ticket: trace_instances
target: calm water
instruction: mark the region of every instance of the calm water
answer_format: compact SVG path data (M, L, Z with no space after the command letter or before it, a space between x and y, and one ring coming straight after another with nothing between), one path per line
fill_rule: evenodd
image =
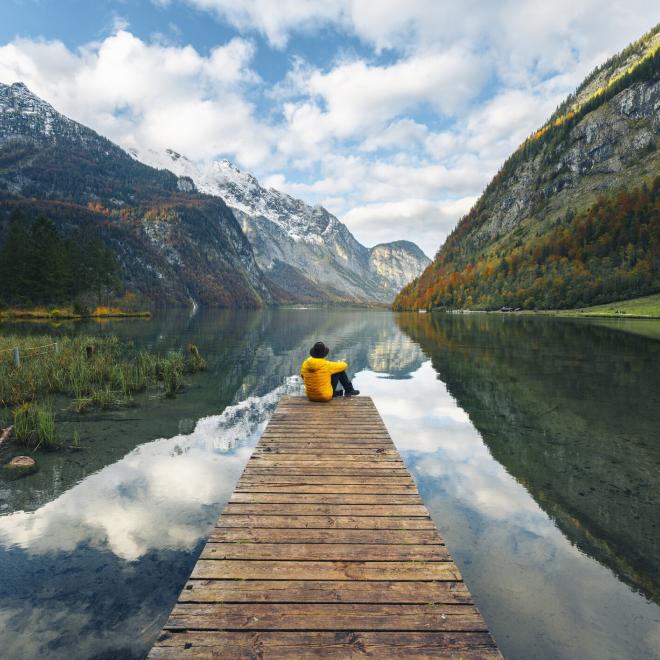
M660 658L660 342L643 329L566 320L474 315L442 316L349 310L268 310L261 312L210 312L57 331L114 333L160 351L194 340L211 365L174 402L147 398L135 409L78 417L61 410L61 433L79 432L85 451L43 455L39 473L15 482L0 482L0 655L4 658L142 658L153 643L194 563L209 530L228 497L281 394L300 387L290 379L316 338L324 340L351 363L357 387L372 396L505 656L512 658Z

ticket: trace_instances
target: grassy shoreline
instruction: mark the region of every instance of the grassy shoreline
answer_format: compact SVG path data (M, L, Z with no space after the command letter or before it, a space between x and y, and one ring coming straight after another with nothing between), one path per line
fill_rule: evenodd
M80 415L89 410L109 410L135 405L134 395L151 391L157 395L172 397L185 387L185 376L206 369L206 363L192 343L187 350L170 351L165 355L137 349L130 343L122 342L116 337L101 338L87 335L58 337L44 334L26 337L17 335L0 336L0 427L13 425L15 441L30 449L61 447L62 439L57 437L55 426L56 416L52 402L54 397L70 401L66 408ZM14 349L18 349L20 357L17 365L14 356Z
M536 314L575 318L598 318L621 319L651 319L660 320L660 294L654 294L649 296L603 304L595 306L564 310L546 310L513 312L519 314Z
M107 318L151 318L151 312L144 310L128 310L117 307L99 306L86 312L77 312L71 307L62 307L54 308L38 307L26 309L11 308L7 309L0 309L0 321L43 320L77 320Z
M476 313L491 314L502 314L520 316L547 316L569 318L631 319L650 320L660 320L660 293L647 296L603 304L595 306L571 309L537 310L522 309L514 310L474 310L470 309L446 310L447 313L468 314ZM437 308L429 310L420 309L409 311L427 312L445 311Z

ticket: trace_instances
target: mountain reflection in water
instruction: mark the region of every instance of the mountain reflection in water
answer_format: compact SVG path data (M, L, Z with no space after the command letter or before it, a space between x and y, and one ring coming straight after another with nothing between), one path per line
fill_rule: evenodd
M78 417L59 407L60 430L66 435L78 430L86 449L76 454L43 454L39 473L15 482L0 482L0 654L4 658L144 658L190 571L207 535L283 392L300 392L295 375L311 344L321 338L332 347L331 357L348 359L357 386L373 398L507 658L652 657L660 644L659 607L640 594L657 599L658 450L652 428L659 428L658 342L586 324L478 316L394 315L388 312L341 309L284 310L201 312L194 316L171 314L161 319L59 328L56 332L110 332L157 351L196 343L209 363L209 371L194 377L185 392L171 402L145 397L135 409ZM30 326L15 326L8 331L39 332Z
M496 460L525 487L574 544L615 571L619 577L660 603L660 555L657 551L660 538L660 342L578 322L525 318L503 318L481 315L401 315L399 325L431 357L433 368L466 413Z

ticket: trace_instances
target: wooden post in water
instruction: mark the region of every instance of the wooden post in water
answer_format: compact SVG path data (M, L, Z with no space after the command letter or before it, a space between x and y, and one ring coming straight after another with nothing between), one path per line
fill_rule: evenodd
M13 354L13 359L16 367L20 367L20 354L19 349L18 347L14 347L12 352Z

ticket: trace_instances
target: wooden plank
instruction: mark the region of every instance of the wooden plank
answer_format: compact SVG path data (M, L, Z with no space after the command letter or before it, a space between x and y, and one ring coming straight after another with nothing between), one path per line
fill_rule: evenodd
M368 655L381 658L422 657L496 658L501 656L461 577L372 401L366 397L333 400L324 404L311 403L300 397L283 397L213 530L150 656L154 658L352 657Z
M314 494L286 493L254 493L234 492L230 499L230 503L246 503L311 504L371 504L375 505L382 504L390 505L411 504L421 505L422 501L418 494L413 493L407 494L392 495L378 493L374 495L364 494L343 494L329 493Z
M265 440L256 447L255 452L263 454L274 451L280 453L284 452L295 453L314 451L318 452L323 450L326 456L337 454L343 454L347 452L351 454L370 454L375 452L379 454L387 452L398 453L394 445L383 442L377 442L370 444L363 443L357 444L340 444L333 442L300 442L298 443L285 441L281 442Z
M330 430L326 430L319 428L309 427L303 430L285 427L274 427L264 434L266 438L273 438L278 437L296 439L309 441L311 435L315 440L328 438L337 441L344 437L350 437L353 443L358 443L362 441L385 439L387 438L387 432L372 429L344 427L339 426Z
M391 463L397 463L399 468L405 466L400 457L383 447L375 448L369 451L354 452L354 448L345 448L343 454L335 452L323 454L319 446L314 448L305 448L293 451L279 451L272 449L265 449L255 453L249 459L250 467L272 463L280 463L284 461L302 461L306 464L330 464L340 466L344 465L351 468L362 467L362 463L373 464L375 461L379 465L368 465L368 467L377 467L384 463L383 467L392 467Z
M428 517L428 512L423 505L372 505L316 504L281 504L239 503L229 502L224 508L224 515L267 515L312 516L326 515L339 516L368 516L423 517Z
M293 476L331 476L374 477L404 477L408 476L408 471L404 468L348 468L308 467L304 468L286 467L255 467L248 465L245 469L244 474L251 476L261 475L276 476L274 475Z
M234 492L239 493L286 493L309 494L392 494L417 494L416 488L412 485L401 484L392 486L380 484L335 484L331 485L309 484L283 484L239 482Z
M322 543L272 543L208 542L201 554L201 559L218 560L226 559L247 560L282 560L295 561L299 560L334 561L451 561L445 545L405 544L401 545L369 544L344 544L338 543L326 545Z
M335 529L434 529L435 525L430 518L422 517L408 518L402 517L356 516L341 516L337 515L329 516L265 515L229 515L223 514L215 524L219 527L245 527L278 528Z
M175 631L167 630L159 637L157 645L150 654L150 658L212 658L221 657L229 660L248 658L309 658L314 657L333 658L372 657L380 659L401 658L451 658L457 660L487 660L502 658L490 635L485 632L386 632L378 631L298 632L267 631L253 632L199 631Z
M354 469L359 468L404 468L404 462L399 458L395 458L374 452L371 456L347 454L343 456L337 455L330 455L323 457L318 457L303 454L287 455L280 455L272 453L254 454L249 460L249 467L264 467L268 466L279 467L283 466L290 467L304 467L308 466L315 467L349 467Z
M332 630L427 630L465 632L486 632L487 628L476 608L470 605L352 604L340 603L310 603L298 604L258 603L176 603L165 629L211 630L215 629L236 630Z
M289 446L266 446L255 451L254 456L266 457L277 456L282 456L292 459L303 458L321 460L337 456L341 458L364 460L365 456L378 458L380 460L400 460L398 452L383 446L379 446L367 449L359 447L327 448L313 447L293 448Z
M414 487L414 483L409 474L398 476L375 476L367 475L359 476L333 475L332 477L315 475L300 476L287 474L279 475L266 474L262 475L251 475L244 472L237 484L260 484L325 485L329 486L342 485L390 485L395 486L402 485Z
M209 542L231 542L242 543L246 542L261 543L318 543L323 544L342 543L363 544L400 544L405 543L435 545L444 543L441 536L436 529L413 530L369 529L341 529L334 528L324 529L231 528L215 527L209 535Z
M384 447L392 450L396 450L394 443L384 436L371 439L358 441L350 439L338 440L340 439L332 439L310 440L310 438L295 438L289 439L290 436L262 436L255 450L259 450L262 447L288 447L300 449L307 447L313 447L334 448L343 450L352 447L369 450L373 447Z
M191 577L199 579L250 579L323 580L446 580L454 581L462 579L459 571L453 562L419 561L324 561L250 560L212 560L200 559L195 566Z
M316 602L436 604L448 603L457 604L472 604L472 597L464 583L460 581L372 581L367 583L362 581L305 580L289 581L285 580L189 580L181 593L179 602L271 602L294 603Z

